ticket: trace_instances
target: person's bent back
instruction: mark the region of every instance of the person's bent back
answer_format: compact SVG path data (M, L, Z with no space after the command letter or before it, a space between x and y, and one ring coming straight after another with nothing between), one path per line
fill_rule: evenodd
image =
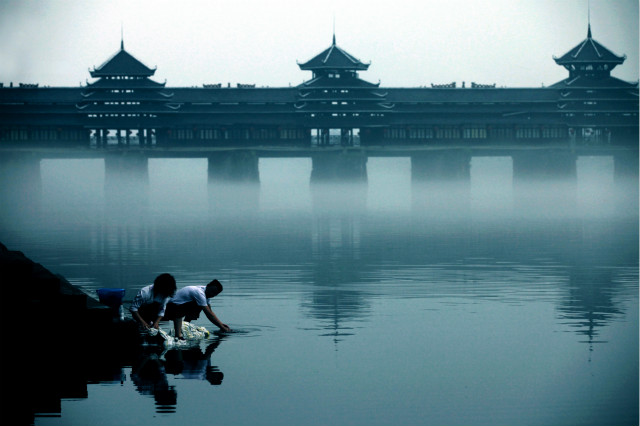
M224 331L230 331L230 328L225 324L221 322L212 310L209 303L209 299L215 297L224 290L221 284L218 280L214 280L206 286L189 286L179 289L167 305L165 313L165 318L174 321L175 334L178 338L182 338L182 323L183 319L189 322L199 318L200 312L204 312L208 319L219 328Z

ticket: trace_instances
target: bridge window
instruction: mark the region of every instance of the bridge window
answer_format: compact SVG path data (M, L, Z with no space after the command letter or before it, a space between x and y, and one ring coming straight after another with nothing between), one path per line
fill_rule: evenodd
M280 132L280 138L283 139L300 139L304 137L302 129L281 129Z
M544 127L542 130L542 137L548 139L554 139L566 137L566 132L564 128L558 127L549 127L551 128Z
M516 138L525 139L540 138L540 129L536 127L525 127L521 128L517 128L516 131Z
M466 139L478 139L482 138L483 139L487 137L487 133L485 128L475 127L471 127L473 128L465 128L463 131L463 137Z
M429 128L410 128L409 131L409 139L430 139L434 138L433 129Z
M176 139L182 140L193 139L193 131L190 129L176 129L175 132Z
M406 137L406 130L403 128L388 128L384 130L384 135L386 138L393 139L405 139Z
M489 133L489 137L493 139L508 139L513 138L513 129L510 127L490 127L488 133Z
M460 132L459 128L455 127L444 127L440 128L437 128L436 133L436 138L441 139L456 139L460 138Z

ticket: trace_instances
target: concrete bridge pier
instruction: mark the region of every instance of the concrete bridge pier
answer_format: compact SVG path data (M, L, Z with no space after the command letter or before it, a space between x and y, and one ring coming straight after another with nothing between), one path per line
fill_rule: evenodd
M614 179L616 191L615 197L616 210L620 212L637 216L639 209L639 201L638 197L639 191L639 151L635 149L617 153L614 157Z
M243 214L257 211L259 207L260 190L259 171L259 156L253 151L239 151L223 151L210 155L208 159L208 191L210 211L214 214Z
M528 150L512 154L513 166L513 176L515 181L546 180L550 180L565 179L574 180L577 178L576 167L577 155L569 150Z
M569 150L528 150L513 154L513 181L514 207L517 212L526 216L543 217L563 217L573 214L577 206L577 155Z
M637 150L630 150L621 152L614 155L614 179L619 180L633 179L637 180L639 176L639 151Z
M470 207L471 191L470 184L470 174L471 154L465 151L444 150L440 151L428 151L417 153L411 156L412 202L412 209L426 212L440 216L453 217L468 214Z
M148 205L149 195L149 180L148 157L142 153L127 151L120 152L109 152L105 157L105 198L107 205L112 204L116 207L131 207L135 208Z
M107 135L108 131L105 129L95 129L95 133L96 147L101 148L101 147L105 147L107 144Z
M40 164L41 158L30 152L4 152L0 157L0 216L11 213L21 215L39 211L42 199L42 182Z
M332 182L367 182L367 155L359 151L341 150L343 151L334 151L317 153L312 156L312 164L311 183Z
M209 182L216 181L222 181L240 183L255 182L259 182L259 156L253 151L249 151L239 150L237 151L222 151L214 154L210 154L208 158L208 178Z
M412 181L424 182L425 181L456 181L460 182L469 181L470 177L470 168L471 156L468 152L460 151L446 151L431 151L413 154L411 157L411 173Z

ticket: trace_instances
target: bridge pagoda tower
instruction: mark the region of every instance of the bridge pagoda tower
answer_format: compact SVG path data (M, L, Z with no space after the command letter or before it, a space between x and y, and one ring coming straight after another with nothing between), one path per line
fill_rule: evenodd
M557 105L558 110L569 127L569 136L578 143L589 144L624 144L632 141L637 145L638 135L637 94L638 82L630 83L611 76L611 71L626 60L626 56L620 56L605 47L593 38L590 24L588 24L587 38L560 57L554 57L555 62L569 70L569 77L551 86L560 90Z
M364 63L338 46L334 33L332 44L326 49L306 62L297 64L301 70L312 72L312 79L304 82L298 88L297 100L295 104L296 112L305 116L305 125L312 129L316 129L316 140L319 145L327 145L338 142L344 146L350 146L357 142L355 136L356 128L360 128L360 136L364 136L362 126L366 126L366 131L381 125L381 118L394 107L386 101L387 94L379 88L379 83L375 84L359 78L358 72L367 70L371 64ZM335 133L339 133L339 139Z
M386 92L379 90L379 83L375 84L359 78L358 72L367 70L371 64L364 63L338 46L334 33L331 45L326 49L306 62L297 64L301 70L312 72L312 79L304 82L299 86L295 105L296 113L305 116L302 120L305 126L312 129L312 142L320 146L339 145L345 147L359 145L361 137L370 136L373 129L382 125L381 119L394 107L386 102ZM366 162L368 158L360 152L343 151L314 154L311 178L312 182L339 180L362 182L367 180Z
M153 135L159 124L158 115L164 112L170 111L168 103L174 94L163 90L166 83L159 83L151 79L157 69L150 69L124 49L124 42L121 41L120 50L100 66L90 71L91 77L98 79L87 85L82 92L83 100L77 104L77 108L87 114L88 127L95 132L97 146L105 146L107 142L107 136L110 130L115 130L118 144L130 144L130 135L137 129L137 137L139 145L149 145L153 143Z

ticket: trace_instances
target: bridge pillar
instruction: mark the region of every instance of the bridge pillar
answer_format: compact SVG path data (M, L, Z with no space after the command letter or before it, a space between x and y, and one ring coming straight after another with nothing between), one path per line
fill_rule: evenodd
M637 216L639 209L639 202L638 198L639 190L639 152L636 148L632 150L621 152L614 155L614 179L616 191L616 207L617 211Z
M355 151L343 150L341 151L336 151L316 153L312 157L312 163L311 182L330 182L334 181L367 182L367 155L359 151Z
M99 147L104 147L106 144L103 135L103 129L97 129L95 130L96 140L96 146Z
M533 180L566 179L576 180L577 175L577 170L576 165L577 155L567 150L560 151L554 150L529 150L512 154L513 164L513 174L514 180Z
M424 210L436 215L451 217L455 216L466 215L470 208L470 174L471 154L465 151L442 150L438 151L427 151L411 155L412 203L413 210Z
M259 158L254 151L236 150L238 151L221 151L214 154L210 154L208 158L208 177L209 181L252 182L259 182Z
M628 151L621 152L614 155L614 177L616 180L621 179L627 179L629 178L637 180L639 175L639 152L636 148Z
M138 152L122 151L124 152L109 152L105 157L105 197L107 204L113 204L117 206L139 207L147 205L149 197L149 183L148 156Z
M577 204L577 155L569 150L529 150L513 154L513 194L515 211L519 214L537 217L565 217L576 212Z
M7 219L15 214L22 215L33 212L38 211L41 205L42 193L42 184L40 166L40 158L29 152L22 153L5 152L0 157L0 218Z
M411 155L411 173L412 181L468 181L470 178L470 167L471 157L469 153L456 151L430 151Z
M254 212L259 209L260 186L259 177L259 158L254 151L237 150L239 151L222 151L210 155L208 159L208 184L209 207L213 214L244 214Z

